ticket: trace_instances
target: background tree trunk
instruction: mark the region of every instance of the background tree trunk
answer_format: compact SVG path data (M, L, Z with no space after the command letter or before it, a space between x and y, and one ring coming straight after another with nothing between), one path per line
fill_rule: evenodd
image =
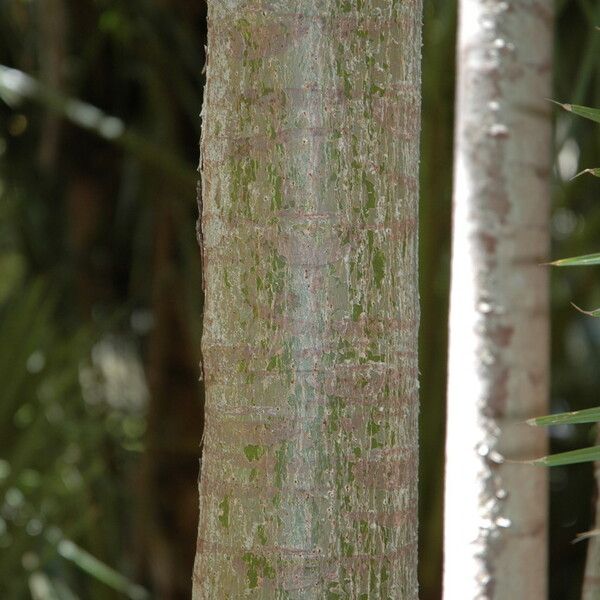
M549 191L551 132L549 109L553 17L550 3L528 0L524 2L465 0L460 3L454 214L449 362L444 587L447 600L481 598L512 600L519 598L541 599L546 597L546 471L504 462L504 458L521 459L545 453L545 434L529 430L523 423L527 417L547 413L548 373L548 281L545 267L549 243Z
M600 528L600 462L594 462L595 489L595 512L594 521L596 530L591 532L588 543L582 591L582 600L600 600L600 531L597 530ZM600 445L600 428L596 427L596 443Z
M41 81L46 85L56 90L62 90L65 73L65 60L67 53L67 44L68 34L66 9L63 0L48 0L38 4L39 16L40 40L43 50L40 54L40 68ZM61 124L60 118L51 111L47 111L44 118L40 139L39 158L41 167L47 172L54 169L59 147Z
M445 0L429 0L424 6L422 97L422 118L420 181L419 248L420 308L421 312L419 362L420 384L419 535L419 580L420 600L440 600L442 593L443 545L443 505L447 370L448 322L452 189L452 151L453 141L455 72L452 54L455 47L456 3Z
M261 598L416 598L417 506L417 218L421 0L337 0L282 2L209 1L209 52L202 147L203 191L202 227L205 281L205 327L202 347L206 382L206 418L200 494L200 520L193 595L194 599L237 598L250 592Z

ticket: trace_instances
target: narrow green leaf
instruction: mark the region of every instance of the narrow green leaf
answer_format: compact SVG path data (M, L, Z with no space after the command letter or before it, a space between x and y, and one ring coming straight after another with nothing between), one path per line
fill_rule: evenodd
M590 462L600 460L600 446L592 446L594 447L585 448L556 454L543 457L530 461L531 464L546 466L551 467Z
M567 266L587 266L600 265L600 253L593 253L595 254L584 255L570 258L562 259L549 263L550 265L562 267Z
M31 574L28 579L28 582L32 600L60 600L56 590L51 581L45 573L37 571Z
M143 587L131 582L124 576L89 553L81 548L71 541L66 539L61 539L57 544L57 550L62 557L73 562L81 569L96 579L103 582L110 587L126 595L132 600L145 600L149 598L149 594Z
M527 423L533 426L550 426L568 424L576 424L600 422L600 407L596 407L577 411L560 413L529 419Z
M91 132L105 140L118 144L153 167L171 175L174 182L177 181L188 190L197 184L197 174L176 154L165 152L164 148L131 130L126 129L124 123L117 117L105 113L95 106L64 95L59 91L46 85L22 71L0 64L0 98L12 107L25 99L40 103L49 110L67 119L76 125Z
M558 102L552 101L553 102L569 112L593 121L600 124L600 110L592 108L579 105Z
M589 311L583 309L578 306L572 302L571 303L571 304L575 309L584 314L591 317L600 318L600 308Z
M590 174L596 177L600 177L600 168L589 168L581 171L572 177L571 180L572 180L584 174Z

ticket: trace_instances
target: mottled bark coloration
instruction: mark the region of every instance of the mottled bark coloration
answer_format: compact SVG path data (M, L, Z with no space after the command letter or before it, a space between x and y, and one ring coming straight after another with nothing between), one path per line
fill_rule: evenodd
M200 518L193 598L354 599L416 599L417 514L417 219L421 0L214 0L209 3L209 47L202 144L203 207L202 220L205 290L205 330L202 344L206 389L206 420L200 489Z
M546 598L546 528L547 506L546 471L510 461L542 455L546 451L544 432L531 430L523 423L528 417L547 413L548 373L548 288L546 262L549 243L549 189L551 134L548 98L550 94L553 5L549 0L461 0L459 20L457 110L456 114L454 215L449 363L444 587L446 600L492 599L496 600L539 599Z

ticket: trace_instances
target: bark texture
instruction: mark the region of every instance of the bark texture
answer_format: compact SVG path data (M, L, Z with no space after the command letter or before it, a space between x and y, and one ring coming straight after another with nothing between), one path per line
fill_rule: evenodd
M456 116L454 217L449 362L444 588L446 600L546 598L546 526L547 498L546 471L504 461L543 455L546 449L544 433L523 426L525 418L547 413L548 375L548 285L546 269L539 264L547 261L551 132L548 102L551 88L552 2L537 0L461 0L459 17L457 111Z
M417 219L421 0L214 0L209 3L209 48L202 142L203 204L201 226L205 284L205 328L202 346L206 389L206 419L200 490L200 518L193 598L360 599L417 599L417 340L418 318L417 267Z

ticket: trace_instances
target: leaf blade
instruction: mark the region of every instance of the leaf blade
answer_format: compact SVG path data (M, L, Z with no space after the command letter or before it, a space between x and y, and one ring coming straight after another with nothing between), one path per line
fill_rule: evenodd
M553 102L557 104L567 111L597 123L600 123L600 109L596 109L580 105L566 103L562 103L554 101Z
M571 180L572 180L579 177L584 174L589 174L595 177L600 177L600 168L588 168L581 171L572 177Z
M561 259L548 263L552 266L564 267L571 266L591 266L600 265L600 253L594 253L592 254L582 255L580 256Z
M600 446L592 446L594 447L585 448L546 456L530 461L531 464L549 467L563 466L590 462L594 462L600 459Z
M582 410L566 412L529 419L526 421L529 425L541 427L570 424L579 424L600 422L600 406Z
M596 309L590 310L589 311L581 308L572 302L571 303L571 304L575 309L583 314L596 318L600 318L600 308Z

